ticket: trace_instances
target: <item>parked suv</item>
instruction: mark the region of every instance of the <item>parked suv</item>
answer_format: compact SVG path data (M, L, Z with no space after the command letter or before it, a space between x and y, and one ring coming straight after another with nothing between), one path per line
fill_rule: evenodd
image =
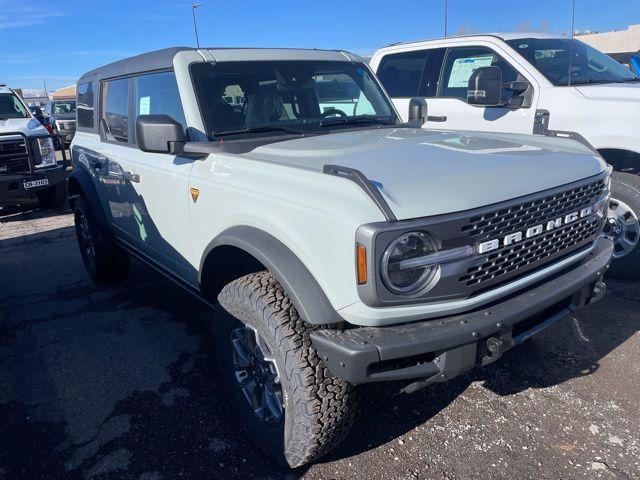
M61 147L68 148L74 136L76 128L76 101L72 100L55 100L46 102L45 109L45 115L55 134L59 136L61 141Z
M552 35L527 32L453 37L437 40L395 44L378 50L371 59L371 66L375 70L402 117L408 120L410 100L428 102L428 109L423 126L427 128L499 132L526 133L574 138L595 148L604 159L615 168L608 232L616 238L612 273L625 278L640 276L640 152L639 110L640 104L640 78L615 60L578 40ZM494 82L493 94L478 96L478 92L486 93L486 82L479 90L477 80L491 72L498 72L501 78Z
M124 279L131 257L141 260L217 309L211 320L217 344L220 373L242 424L259 446L277 460L294 467L310 462L335 446L346 435L352 419L354 384L407 379L407 393L497 360L503 352L603 295L602 277L609 265L614 243L602 234L610 189L610 167L592 150L573 140L518 135L430 132L404 124L368 66L358 56L342 51L280 49L207 49L171 48L123 60L85 74L78 82L78 130L71 147L74 169L69 185L81 254L90 276L101 285Z
M63 161L57 161L52 136L32 114L16 93L4 85L0 83L0 205L14 204L18 199L32 194L36 195L41 205L46 208L62 205L66 200L66 178L65 173L67 162L63 152Z

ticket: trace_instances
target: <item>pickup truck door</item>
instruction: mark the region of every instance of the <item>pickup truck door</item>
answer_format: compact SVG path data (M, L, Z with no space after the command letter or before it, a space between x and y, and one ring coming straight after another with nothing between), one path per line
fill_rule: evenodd
M184 280L193 281L195 273L188 260L190 249L188 239L189 176L194 160L167 154L141 152L137 147L135 137L135 120L139 114L166 113L185 125L184 116L173 72L160 72L122 79L103 82L101 94L105 107L101 109L101 133L104 138L102 152L106 162L103 168L107 182L111 186L103 191L108 198L114 225L121 238L158 265L178 275ZM126 86L118 85L117 82L126 82Z
M533 83L499 54L485 46L472 46L448 48L441 70L437 96L427 100L428 116L423 128L468 130L533 134L537 98ZM466 98L469 78L474 70L486 66L499 66L502 70L504 86L502 96L504 102L519 93L508 88L509 82L526 81L530 84L525 105L520 108L492 107L482 107L469 105Z

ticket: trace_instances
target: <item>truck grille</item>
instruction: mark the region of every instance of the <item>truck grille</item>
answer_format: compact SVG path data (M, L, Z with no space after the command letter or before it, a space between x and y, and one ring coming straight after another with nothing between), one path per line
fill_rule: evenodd
M0 141L0 174L7 174L20 173L29 171L28 151L24 139L18 140L8 140Z
M477 288L485 285L497 283L502 278L515 275L517 270L524 272L543 265L548 262L586 245L597 238L601 229L601 219L596 215L592 215L530 239L500 248L485 256L481 263L468 268L463 276L459 276L459 282L467 286ZM529 227L545 223L594 204L604 195L606 187L604 179L574 188L508 208L493 211L470 219L460 230L476 242L480 242L525 230Z

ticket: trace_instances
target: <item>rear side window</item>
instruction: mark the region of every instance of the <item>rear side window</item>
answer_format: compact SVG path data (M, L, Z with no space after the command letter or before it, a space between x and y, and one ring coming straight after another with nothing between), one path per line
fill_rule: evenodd
M170 116L184 127L186 123L174 72L162 72L138 76L134 78L134 86L135 118L139 115L158 114L165 114Z
M129 97L129 83L128 79L119 79L104 82L102 85L102 106L101 125L103 133L108 141L113 141L127 143L129 137L128 133L129 129L128 101Z
M377 74L386 90L389 95L394 98L413 97L417 96L424 66L427 55L427 51L414 51L388 55L384 57L378 69Z
M89 82L77 86L77 126L83 128L94 128L94 100L93 83Z
M474 71L478 68L492 66L497 66L501 68L503 77L503 83L515 81L518 79L518 72L507 62L495 52L487 48L481 47L464 47L449 50L445 63L440 89L440 97L447 98L457 98L466 101L467 97L468 81ZM513 92L503 89L503 98L512 96Z

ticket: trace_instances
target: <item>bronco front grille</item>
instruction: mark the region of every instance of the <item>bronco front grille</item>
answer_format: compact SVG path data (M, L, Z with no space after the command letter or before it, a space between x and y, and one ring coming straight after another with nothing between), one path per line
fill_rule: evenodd
M480 241L491 238L499 237L545 221L557 218L569 213L591 205L604 194L605 187L605 180L600 180L595 182L558 193L508 208L493 211L470 219L468 224L464 225L461 230L473 239Z
M502 278L511 277L517 273L531 270L586 245L596 239L602 227L601 218L596 214L529 239L503 247L488 254L478 263L468 268L464 274L459 277L459 282L469 287L479 288L486 284L495 284ZM514 232L525 230L529 227L545 223L594 204L603 197L606 187L604 179L507 208L493 211L479 216L472 217L460 230L476 242L502 237Z
M29 171L28 150L24 139L20 139L18 140L4 140L0 141L0 174L7 174L20 173Z

